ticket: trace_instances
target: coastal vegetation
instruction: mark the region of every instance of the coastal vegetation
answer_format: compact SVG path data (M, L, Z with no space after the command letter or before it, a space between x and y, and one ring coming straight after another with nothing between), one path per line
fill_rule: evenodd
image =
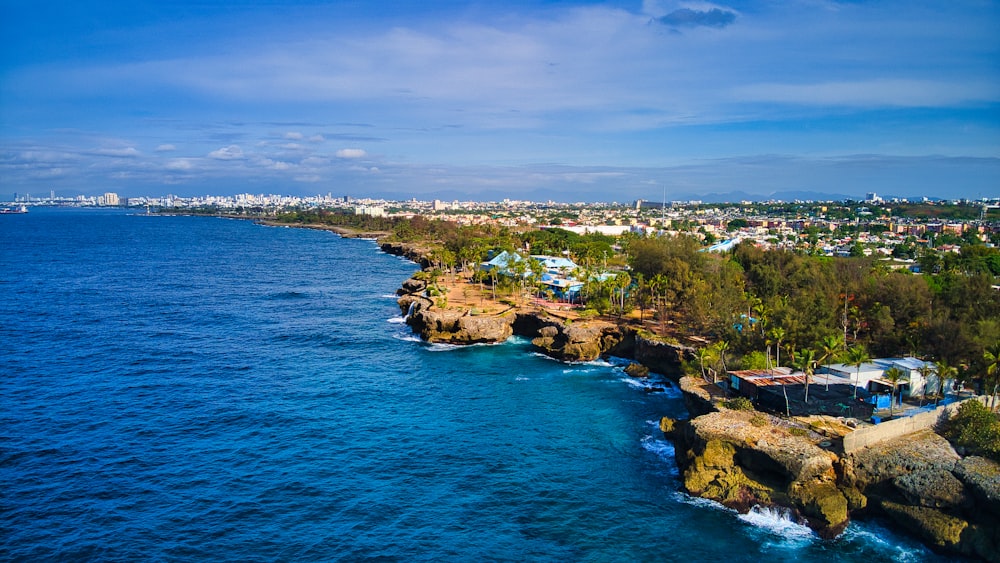
M848 361L848 350L862 348L875 357L914 355L955 367L957 378L983 391L997 387L1000 374L990 369L984 354L1000 340L1000 292L995 289L1000 271L1000 250L980 243L963 243L957 252L921 252L917 260L925 273L917 275L906 269L890 269L880 260L862 255L837 258L788 249L762 249L745 240L726 253L707 253L703 237L682 233L671 236L580 234L559 228L529 229L490 224L461 225L453 221L422 217L379 217L318 209L289 211L272 218L281 223L328 226L382 234L384 239L423 246L435 287L440 276L455 278L460 271L491 300L523 305L530 297L552 298L539 283L542 273L533 260L514 262L512 275L477 270L477 265L501 252L566 256L578 264L578 271L564 273L582 280L578 315L636 324L664 338L696 337L717 344L695 369L702 371L708 359L742 366L805 365L811 369L819 364ZM914 209L948 210L944 205L913 204ZM719 342L727 347L720 356Z
M978 401L967 401L959 407L957 415L943 423L942 434L958 447L963 448L971 455L979 455L1000 462L1000 419L985 405Z
M989 405L970 399L935 433L926 427L917 434L885 439L877 447L846 445L858 431L895 432L902 420L872 428L852 415L802 417L782 380L784 404L779 416L755 410L754 400L729 394L729 385L720 385L731 366L761 369L792 365L806 375L805 404L810 400L809 377L819 365L841 362L858 370L874 356L914 355L929 359L926 400L942 395L941 381L954 377L984 393L996 392L1000 335L1000 303L992 263L997 249L970 241L951 255L921 251L923 274L894 268L859 251L843 257L821 256L810 246L765 249L747 240L723 252L706 252L710 239L691 232L622 235L580 234L558 228L535 229L491 223L466 225L425 217L356 219L324 216L324 225L357 236L379 235L384 250L413 257L423 268L401 287L399 303L409 325L427 341L460 343L499 342L514 334L526 336L545 354L573 362L608 354L631 358L630 375L645 379L645 368L677 378L692 418L685 421L661 420L660 428L674 440L685 490L745 512L757 504L787 506L823 537L836 537L854 516L885 515L938 550L995 559L996 495L989 478L994 472L1000 424ZM530 254L568 257L576 266L562 274L582 284L577 297L560 301L540 281L545 269ZM889 414L893 415L904 373L890 368L884 378L890 386ZM294 213L285 220L309 226L309 217Z

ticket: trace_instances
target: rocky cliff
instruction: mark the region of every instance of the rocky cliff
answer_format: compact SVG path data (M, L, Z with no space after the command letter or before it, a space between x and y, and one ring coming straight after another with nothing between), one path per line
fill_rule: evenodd
M660 342L647 335L640 334L635 328L597 320L590 320L570 322L542 310L510 309L497 314L477 316L469 310L441 309L432 300L424 295L425 282L412 278L402 283L398 303L408 325L426 341L459 344L493 343L502 342L514 334L532 339L532 343L547 355L563 361L591 361L606 355L634 358L656 372L678 376L681 361L692 357L694 350L690 347Z
M425 282L410 278L399 291L399 305L412 329L427 341L465 344L502 342L514 334L531 338L534 345L550 356L565 361L589 361L607 354L632 358L654 371L677 377L692 419L687 421L662 420L661 429L674 440L677 459L687 491L744 511L758 504L784 506L824 537L837 536L853 516L884 515L937 550L1000 562L1000 464L981 458L961 458L945 440L930 430L843 455L833 450L837 445L826 436L763 413L722 409L699 377L680 377L681 362L693 359L694 349L679 344L662 342L631 327L594 321L569 322L542 311L509 309L498 314L478 316L468 311L440 309L425 294ZM383 250L426 262L418 248L383 246Z
M895 521L903 531L917 537L935 550L1000 562L1000 464L978 457L961 458L946 440L929 429L841 456L834 452L828 439L784 420L752 411L721 410L684 421L663 420L660 427L675 441L677 461L681 469L685 488L692 494L712 499L744 512L757 504L786 506L824 538L838 535L853 516L881 515Z
M428 268L431 264L429 257L430 253L430 249L424 245L412 243L392 242L380 242L379 245L381 250L385 253L404 257L418 264L423 268Z
M690 493L715 500L744 512L756 505L766 506L777 505L792 508L800 519L806 522L824 537L835 537L848 523L848 500L837 486L836 455L794 435L775 418L751 411L733 411L725 410L706 414L674 427L670 434L676 443L677 458L682 471L684 486Z
M860 492L867 504L856 508L886 516L936 550L981 558L991 561L1000 561L1000 464L980 457L961 457L944 438L927 429L913 434L877 444L842 457L842 488Z

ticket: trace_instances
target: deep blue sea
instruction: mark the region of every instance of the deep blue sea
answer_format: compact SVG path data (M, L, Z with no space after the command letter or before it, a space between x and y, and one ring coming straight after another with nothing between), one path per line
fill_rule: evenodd
M819 540L803 527L769 514L743 516L681 493L672 448L655 426L660 416L686 416L677 390L649 394L613 361L567 365L540 356L522 339L495 346L459 348L422 344L401 321L393 293L417 266L381 252L372 241L342 239L330 232L259 226L247 221L213 218L146 216L117 211L32 209L27 215L0 216L0 560L325 561L941 561L915 542L871 523L854 524L836 541Z

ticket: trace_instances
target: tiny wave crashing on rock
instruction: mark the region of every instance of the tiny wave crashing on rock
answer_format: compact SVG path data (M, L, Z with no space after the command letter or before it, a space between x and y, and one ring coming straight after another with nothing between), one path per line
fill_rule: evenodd
M779 537L786 543L805 544L817 540L818 536L806 525L795 520L793 514L789 509L781 507L763 507L757 504L745 514L738 515L739 519L757 528Z

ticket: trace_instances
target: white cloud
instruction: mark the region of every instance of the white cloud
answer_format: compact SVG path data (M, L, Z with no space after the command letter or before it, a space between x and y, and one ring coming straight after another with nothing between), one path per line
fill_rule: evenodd
M354 159L363 158L367 156L367 151L360 149L350 148L340 149L334 154L339 158L350 159Z
M193 163L188 159L174 159L166 164L166 168L170 170L183 171L192 170L194 167Z
M234 160L243 159L244 155L242 149L237 145L230 145L208 153L208 157L220 160Z
M298 182L309 183L314 183L318 182L323 179L318 175L312 174L314 175L305 175L295 176L294 180Z
M287 132L284 134L284 138L290 140L300 140L304 138L303 134L298 132Z
M157 152L168 152L176 150L176 146L172 144L162 144L157 146L155 150Z
M128 148L114 149L109 148L96 150L95 153L102 156L121 157L128 157L126 158L136 157L140 155L139 151L133 147L126 147Z
M325 141L325 138L321 135L319 134L311 136L308 140L311 142L316 143L321 143Z

